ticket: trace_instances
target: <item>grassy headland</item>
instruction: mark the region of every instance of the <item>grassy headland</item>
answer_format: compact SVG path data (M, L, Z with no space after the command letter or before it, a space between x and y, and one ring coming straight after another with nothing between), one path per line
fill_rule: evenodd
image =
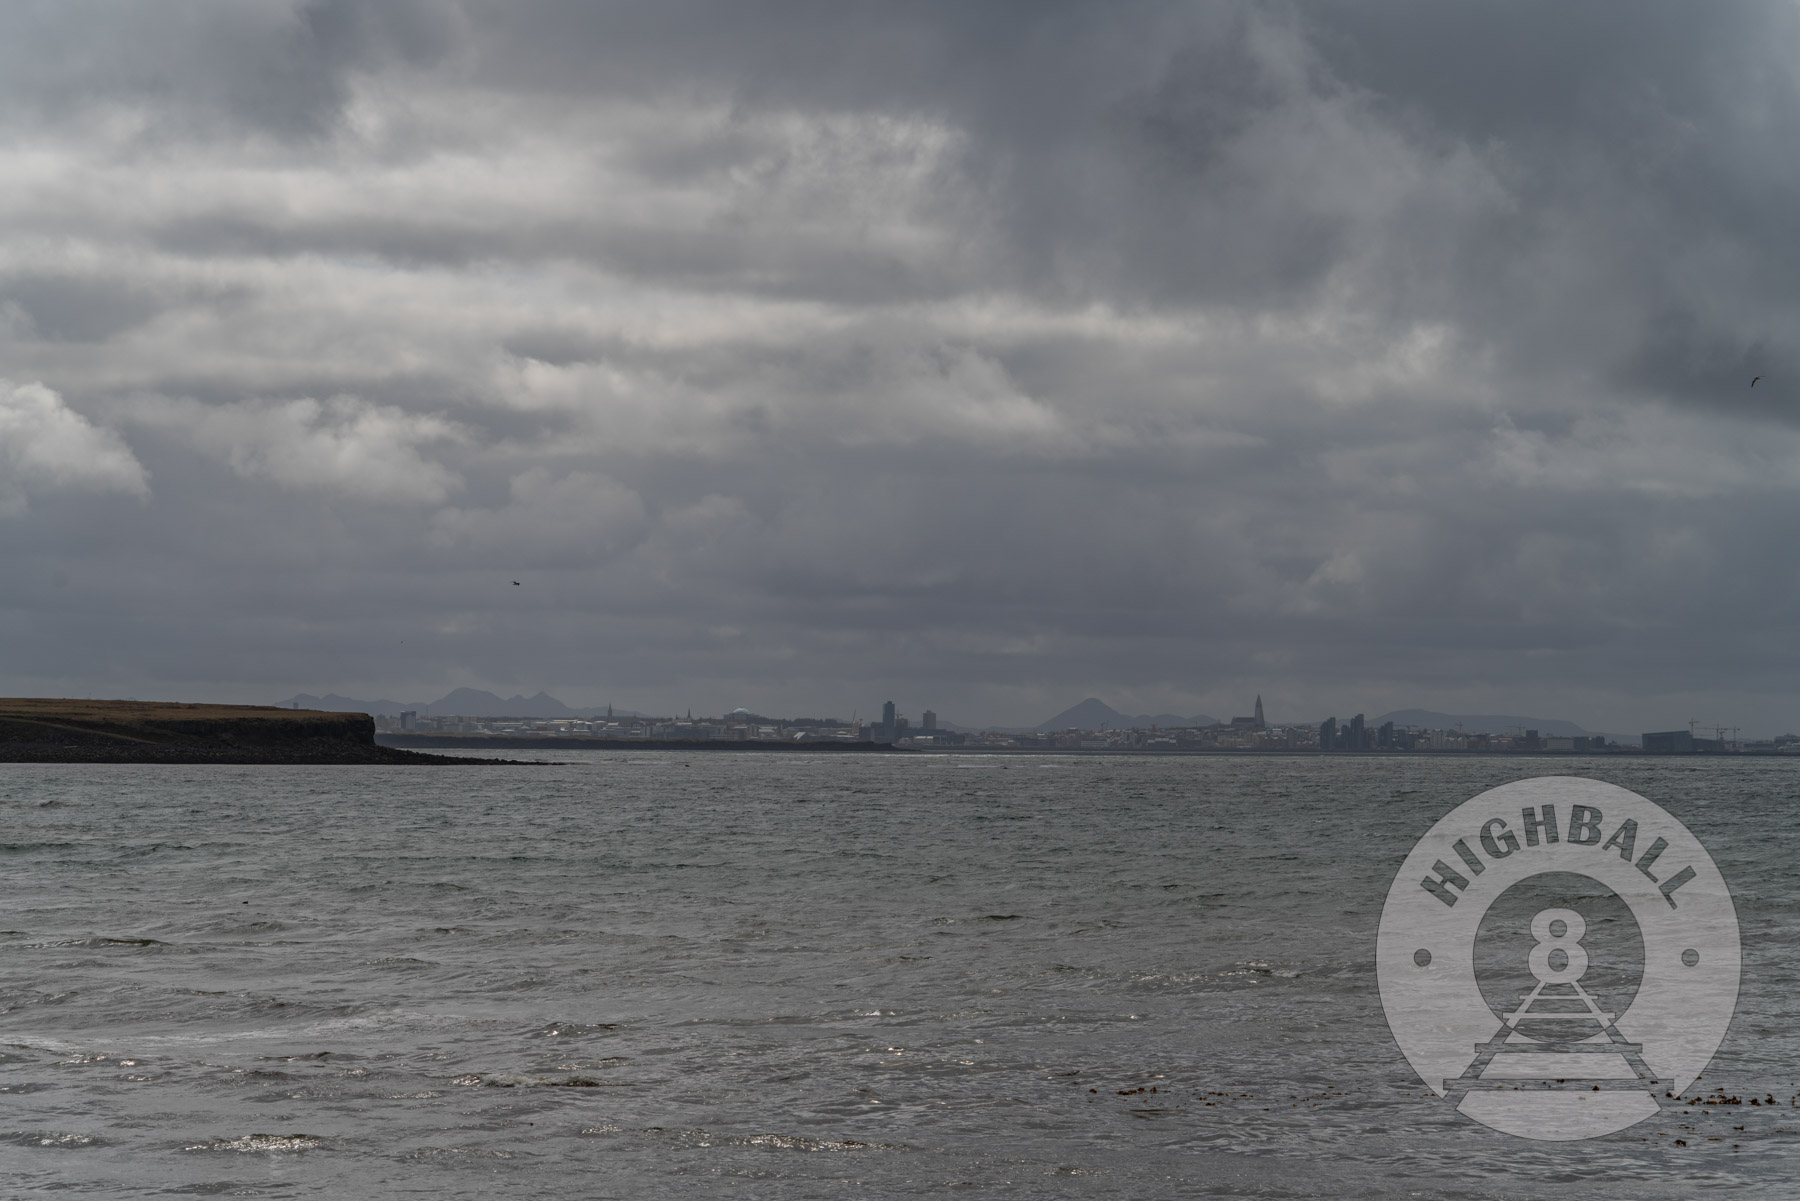
M478 760L430 755L375 745L373 720L367 714L285 709L263 706L35 698L0 698L0 762L315 764L467 764Z

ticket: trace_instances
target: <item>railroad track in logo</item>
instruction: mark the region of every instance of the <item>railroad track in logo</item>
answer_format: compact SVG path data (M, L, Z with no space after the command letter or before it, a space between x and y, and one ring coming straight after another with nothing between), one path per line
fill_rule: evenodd
M1474 1057L1460 1077L1444 1079L1444 1087L1459 1103L1471 1092L1552 1091L1646 1092L1661 1105L1654 1086L1660 1081L1642 1058L1642 1044L1629 1041L1616 1027L1616 1015L1603 1009L1593 996L1573 980L1559 982L1539 980L1534 988L1520 993L1521 1004L1505 1017L1495 1035L1484 1043L1476 1044ZM1554 1075L1487 1075L1497 1058L1516 1055L1529 1056L1558 1055L1615 1057L1631 1069L1633 1075L1592 1076ZM1576 1039L1536 1037L1527 1032L1532 1024L1545 1023L1592 1023L1599 1028ZM1605 1034L1606 1042L1589 1041Z

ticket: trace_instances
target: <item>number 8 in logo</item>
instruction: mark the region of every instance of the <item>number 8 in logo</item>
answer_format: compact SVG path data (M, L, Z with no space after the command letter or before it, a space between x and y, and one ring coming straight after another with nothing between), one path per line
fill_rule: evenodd
M1537 941L1528 958L1529 968L1535 978L1546 984L1572 984L1584 975L1589 965L1587 951L1579 943L1585 933L1585 919L1576 911L1565 908L1548 908L1537 913L1531 921L1531 932Z

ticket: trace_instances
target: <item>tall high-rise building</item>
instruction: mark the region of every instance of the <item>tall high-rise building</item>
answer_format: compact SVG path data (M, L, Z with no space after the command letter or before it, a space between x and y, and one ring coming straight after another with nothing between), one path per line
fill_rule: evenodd
M922 715L922 725L925 732L935 732L937 729L937 715L933 710L925 709Z
M884 702L882 724L890 730L896 727L896 706L893 701Z

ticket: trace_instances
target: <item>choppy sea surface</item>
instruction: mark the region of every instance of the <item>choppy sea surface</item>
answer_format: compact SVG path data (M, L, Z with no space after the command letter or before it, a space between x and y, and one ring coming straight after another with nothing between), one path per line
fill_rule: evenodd
M0 782L0 1196L535 1197L888 1197L970 1190L1003 1197L1581 1197L1800 1196L1799 764L1780 761L844 756L580 752L567 765L463 768L5 766ZM1417 1081L1386 1029L1373 970L1377 918L1393 873L1417 837L1458 802L1510 779L1586 774L1638 791L1681 818L1705 843L1734 889L1746 956L1737 1018L1701 1085L1778 1104L1672 1111L1619 1134L1575 1145L1526 1142L1471 1124Z

